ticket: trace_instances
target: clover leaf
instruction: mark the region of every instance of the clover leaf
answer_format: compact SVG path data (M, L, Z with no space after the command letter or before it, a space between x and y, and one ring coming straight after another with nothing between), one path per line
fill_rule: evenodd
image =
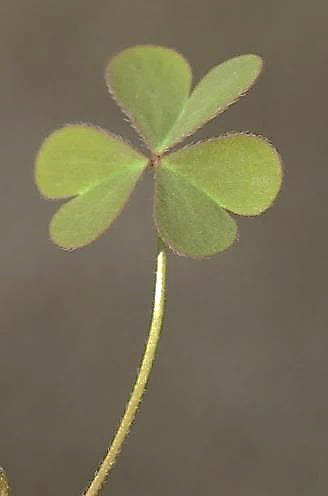
M91 242L106 230L117 217L128 200L138 180L148 165L153 169L155 178L154 221L160 237L171 249L180 254L196 257L213 255L229 247L237 236L237 225L229 213L251 216L260 214L272 204L280 188L282 172L279 154L266 139L249 134L235 133L194 144L173 152L167 152L170 148L228 107L250 88L261 71L262 63L260 57L253 55L243 55L224 62L215 67L202 79L191 93L191 71L188 62L175 51L162 46L134 46L116 55L110 62L106 71L107 84L115 99L127 115L151 152L148 158L117 137L98 128L82 124L66 126L50 135L41 146L36 163L36 182L42 195L52 199L71 198L55 214L50 225L50 235L55 243L67 249L81 247Z
M110 61L106 70L106 79L109 90L122 109L127 115L136 129L150 149L154 152L160 151L164 140L172 129L186 105L190 93L192 73L188 62L178 53L168 48L153 46L136 46L128 49L120 53Z
M123 208L148 162L147 158L134 150L119 138L94 127L79 124L67 126L56 131L48 137L41 148L36 163L36 182L42 194L53 199L73 197L70 201L62 206L54 216L50 225L50 235L54 242L65 248L77 248L87 244L99 236L115 219Z
M268 208L279 190L281 179L278 153L262 138L237 133L213 139L190 146L164 157L161 166L157 168L157 180L155 198L155 221L162 239L176 252L196 257L212 255L229 247L236 237L237 232L236 223L224 209L240 215L256 215Z

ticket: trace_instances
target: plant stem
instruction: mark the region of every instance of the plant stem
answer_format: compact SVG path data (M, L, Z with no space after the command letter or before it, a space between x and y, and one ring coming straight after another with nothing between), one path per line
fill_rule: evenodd
M84 496L96 496L101 489L119 453L132 425L140 403L146 388L151 371L159 340L164 316L166 285L166 255L165 248L161 240L158 238L157 259L154 294L153 310L149 334L142 362L138 376L123 417L105 457L96 473L94 478Z
M0 468L0 496L8 496L9 492L9 485L8 480L5 473L4 468L3 470L1 466Z

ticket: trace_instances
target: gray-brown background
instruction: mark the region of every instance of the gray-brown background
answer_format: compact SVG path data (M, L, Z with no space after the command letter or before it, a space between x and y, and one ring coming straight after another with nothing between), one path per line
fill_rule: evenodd
M327 2L236 0L122 0L118 2L107 0L1 0L0 7L0 165L1 264L0 268L0 464L8 468L14 495L80 495L101 457L125 404L143 349L150 312L153 273L154 233L151 223L151 176L145 178L121 218L105 236L85 249L69 254L58 249L48 240L47 225L56 205L41 199L33 184L33 161L40 143L50 131L66 122L90 121L139 142L108 95L102 78L108 56L134 43L155 43L177 48L191 60L196 80L219 61L241 53L256 52L265 58L265 72L251 92L222 116L209 124L197 137L217 135L228 130L250 130L267 136L277 145L284 159L285 184L277 203L264 217L240 220L240 240L231 251L207 261L195 261L170 255L167 317L157 362L142 410L104 494L165 495L279 496L324 495L328 492L327 380L328 362L327 301L327 47Z

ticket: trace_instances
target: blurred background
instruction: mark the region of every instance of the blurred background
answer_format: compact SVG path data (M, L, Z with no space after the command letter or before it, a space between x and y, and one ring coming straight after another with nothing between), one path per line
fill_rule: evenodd
M163 44L181 51L192 63L195 82L217 62L242 53L257 53L265 59L264 73L249 94L195 135L194 140L232 130L248 130L269 137L283 156L285 183L276 205L260 218L239 218L240 240L229 252L202 262L170 255L167 314L158 357L140 414L103 495L166 495L278 496L326 495L328 490L327 380L328 364L327 303L327 95L327 3L323 0L303 1L181 0L92 0L1 0L0 7L0 217L1 221L0 272L0 463L8 470L13 494L20 496L55 495L68 496L81 494L100 460L125 406L143 351L151 309L155 239L151 216L152 174L145 176L125 211L109 232L88 247L69 254L53 246L48 237L48 223L58 204L42 200L33 183L34 158L41 142L51 131L68 122L87 121L123 135L139 147L138 140L107 93L103 76L107 57L135 43Z

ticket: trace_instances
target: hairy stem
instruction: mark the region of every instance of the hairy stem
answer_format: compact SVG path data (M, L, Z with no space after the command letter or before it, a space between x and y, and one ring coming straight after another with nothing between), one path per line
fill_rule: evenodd
M145 391L148 380L150 375L160 336L164 314L166 285L166 255L165 248L161 240L158 239L157 261L155 283L153 310L149 334L142 362L138 376L130 398L120 424L105 457L96 473L94 478L84 496L96 496L101 489L117 457L128 434L138 409L141 400Z

